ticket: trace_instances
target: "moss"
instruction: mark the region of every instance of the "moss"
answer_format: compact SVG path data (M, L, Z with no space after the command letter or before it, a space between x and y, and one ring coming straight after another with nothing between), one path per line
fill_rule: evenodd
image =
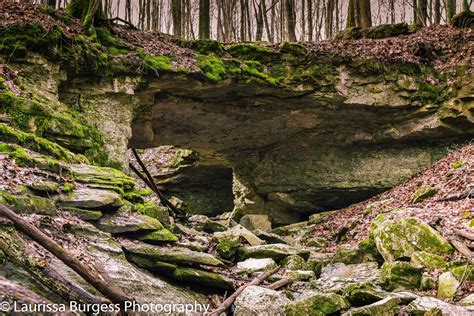
M222 80L227 77L226 73L226 69L222 60L214 56L201 56L197 59L198 65L206 78L213 82L217 82Z
M159 243L170 242L174 242L178 241L178 238L168 230L165 228L161 228L163 229L153 231L151 232L144 233L135 237L136 239L150 243Z
M260 62L256 61L248 60L250 61L244 61L242 69L242 76L246 83L255 82L265 82L271 85L277 85L281 81L277 78L269 77L265 72L264 66Z
M256 60L264 63L273 61L278 55L272 50L255 44L237 43L239 44L234 44L227 47L227 52L234 57L245 60Z
M84 162L83 157L79 157L70 152L57 144L42 138L30 133L27 133L14 129L3 124L0 124L0 136L6 141L18 144L31 150L54 157L54 158L68 162Z
M434 269L446 269L447 265L446 261L442 256L423 251L418 251L420 252L415 252L413 253L411 258L412 262L418 265L429 268Z
M143 189L138 190L138 194L143 197L145 197L149 196L153 194L153 191L151 189L147 188Z
M349 301L340 295L333 293L316 293L308 298L301 299L297 301L288 303L285 308L285 315L291 316L318 315L327 315L336 313L339 311L350 307Z
M392 263L385 262L381 269L381 274L384 288L390 291L408 289L420 288L421 282L422 270L414 266L407 262L396 261Z
M0 198L2 202L2 203L6 203L10 205L11 205L15 204L17 200L16 199L14 196L7 192L2 190L0 190Z
M140 49L136 49L138 50L136 52L139 57L143 59L148 69L153 71L158 72L162 71L169 72L173 70L173 67L171 63L172 62L172 58L168 56L153 56L147 53Z
M300 43L296 43L284 42L280 45L280 50L281 52L286 53L297 55L306 55L307 53L307 49L305 45Z
M180 46L187 48L190 48L196 51L200 54L207 55L214 55L219 56L223 55L224 51L224 49L222 45L218 41L212 40L192 40L190 41L181 41L179 42Z
M457 266L450 269L451 272L455 277L458 281L466 280L474 282L474 266L469 264L464 264Z
M135 191L130 191L132 192L126 192L123 194L123 198L133 203L143 203L144 201L143 197L141 196L139 192Z
M156 219L163 223L169 223L169 215L168 210L164 207L158 205L156 201L152 200L153 201L149 201L142 203L135 204L136 211L141 214L143 214Z
M459 159L451 165L451 168L454 169L458 169L462 167L463 165L463 163L461 159Z
M26 150L21 147L17 145L0 143L0 153L6 154L12 159L20 166L28 167L37 168L54 172L58 173L62 172L67 169L65 164L60 161L44 156L40 155L30 156Z
M412 201L413 203L417 203L429 198L433 196L437 193L437 190L429 185L423 185L416 191L412 197Z
M219 254L222 258L230 260L235 258L237 254L238 250L241 245L241 243L240 238L222 238L218 244L217 245L216 249Z

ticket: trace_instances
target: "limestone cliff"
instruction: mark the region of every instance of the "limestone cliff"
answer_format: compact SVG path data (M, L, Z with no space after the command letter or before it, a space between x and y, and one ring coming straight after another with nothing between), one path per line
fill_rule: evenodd
M99 29L97 43L56 26L49 29L43 41L33 41L29 36L19 36L18 31L24 28L26 34L37 35L45 32L41 26L19 26L14 24L3 27L0 36L5 37L1 60L17 73L17 81L36 99L41 99L56 112L67 112L83 118L86 132L73 135L49 127L42 131L34 122L34 113L27 114L28 122L23 128L43 133L100 163L127 167L126 147L146 148L170 145L192 150L198 155L198 166L219 170L214 177L212 171L203 190L211 189L213 180L233 190L234 202L227 193L225 203L214 204L212 195L187 208L196 213L207 204L214 214L234 208L239 216L245 213L267 213L275 223L290 223L318 211L339 208L381 192L407 179L442 156L449 145L469 140L474 133L472 70L467 52L472 45L472 35L451 34L445 46L432 48L438 39L426 37L428 30L402 37L401 46L410 39L413 46L407 58L403 49L387 50L384 58L380 57L385 48L374 50L374 41L365 42L367 51L341 50L339 42L333 45L283 43L279 45L238 44L226 45L210 41L186 42L163 38L146 39L148 44L140 48L128 31L117 29L115 38L105 29ZM75 56L77 50L83 52L73 65L65 60ZM172 179L165 179L161 184L172 191ZM156 46L167 49L159 55L152 54ZM353 48L358 41L342 41ZM19 120L12 111L13 122L18 125ZM78 40L73 46L68 41L69 37ZM463 35L469 42L459 42ZM457 57L461 51L465 59Z

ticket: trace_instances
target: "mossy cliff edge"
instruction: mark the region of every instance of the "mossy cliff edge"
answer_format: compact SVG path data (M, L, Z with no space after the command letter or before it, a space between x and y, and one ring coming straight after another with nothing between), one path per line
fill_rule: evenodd
M433 57L419 49L413 53L414 62L393 58L387 61L367 58L321 49L325 44L284 43L276 45L253 43L223 44L212 41L183 41L161 37L141 47L134 44L129 33L121 29L97 28L97 38L91 39L74 29L75 21L59 15L56 25L48 27L36 24L1 26L0 31L0 61L16 73L14 81L19 90L15 92L5 83L0 90L1 109L13 127L50 139L95 163L120 168L127 165L126 150L128 146L142 148L171 145L192 149L199 155L201 165L220 166L233 169L234 206L238 213L268 213L274 222L286 223L298 220L300 214L344 206L386 189L405 180L443 155L448 145L467 140L474 134L472 69L461 61L442 68L436 67ZM466 43L453 42L452 46L461 49Z

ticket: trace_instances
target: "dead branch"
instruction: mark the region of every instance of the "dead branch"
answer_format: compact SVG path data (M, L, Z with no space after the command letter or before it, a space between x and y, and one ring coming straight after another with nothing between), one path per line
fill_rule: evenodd
M142 170L145 173L144 177L136 168L135 169L131 163L130 166L135 173L156 193L160 200L162 204L168 208L172 212L173 216L176 215L180 215L185 218L185 214L176 208L162 193L158 188L155 183L151 175L141 159L137 151L133 147L132 151L136 159ZM146 176L147 181L144 180L145 177Z
M457 229L453 229L453 232L458 235L467 239L474 240L474 233L463 230Z
M211 316L215 315L213 316L219 315L227 310L234 302L237 298L243 291L246 287L253 285L258 285L260 284L270 276L276 273L280 270L281 266L276 268L270 271L262 273L257 277L255 278L250 282L240 287L230 296L220 305L220 307L210 313Z
M42 246L62 261L69 267L77 273L101 293L115 303L122 304L122 305L127 301L133 301L133 298L130 297L114 284L106 274L96 272L100 270L93 266L84 266L75 255L73 255L62 247L59 244L43 233L36 227L26 221L4 205L0 204L0 215L8 219L13 222L15 227L36 242Z
M284 278L272 283L265 287L269 289L275 290L290 284L293 283L294 280L290 278Z
M449 241L454 248L465 257L467 258L470 263L474 263L474 253L470 251L470 249L464 244L456 238L450 238Z

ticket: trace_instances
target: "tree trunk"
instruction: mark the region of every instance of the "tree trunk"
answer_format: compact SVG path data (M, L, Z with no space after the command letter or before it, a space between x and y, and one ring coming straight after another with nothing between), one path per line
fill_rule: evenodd
M263 16L262 1L264 1L265 0L260 0L258 4L257 3L257 8L255 8L256 26L256 35L255 40L257 41L261 41L263 36L263 31L264 23Z
M427 0L418 0L418 7L417 11L418 15L418 19L417 23L424 26L427 25L427 21L428 13L427 9L428 5Z
M447 22L450 22L455 14L456 14L456 0L446 0L446 18Z
M173 23L173 27L174 35L180 37L182 36L182 15L181 0L171 0L171 11Z
M285 1L287 25L288 39L291 42L295 42L297 41L296 37L295 28L296 28L295 5L294 0L287 0Z
M307 0L307 10L308 28L308 40L311 41L313 40L313 11L313 5L312 0Z
M370 0L359 0L360 8L360 25L363 29L368 28L372 26L372 18L371 11Z
M434 23L436 24L440 24L441 22L441 5L440 0L435 0L434 5Z
M352 28L356 26L355 19L355 15L354 0L349 0L348 9L347 19L346 28Z

